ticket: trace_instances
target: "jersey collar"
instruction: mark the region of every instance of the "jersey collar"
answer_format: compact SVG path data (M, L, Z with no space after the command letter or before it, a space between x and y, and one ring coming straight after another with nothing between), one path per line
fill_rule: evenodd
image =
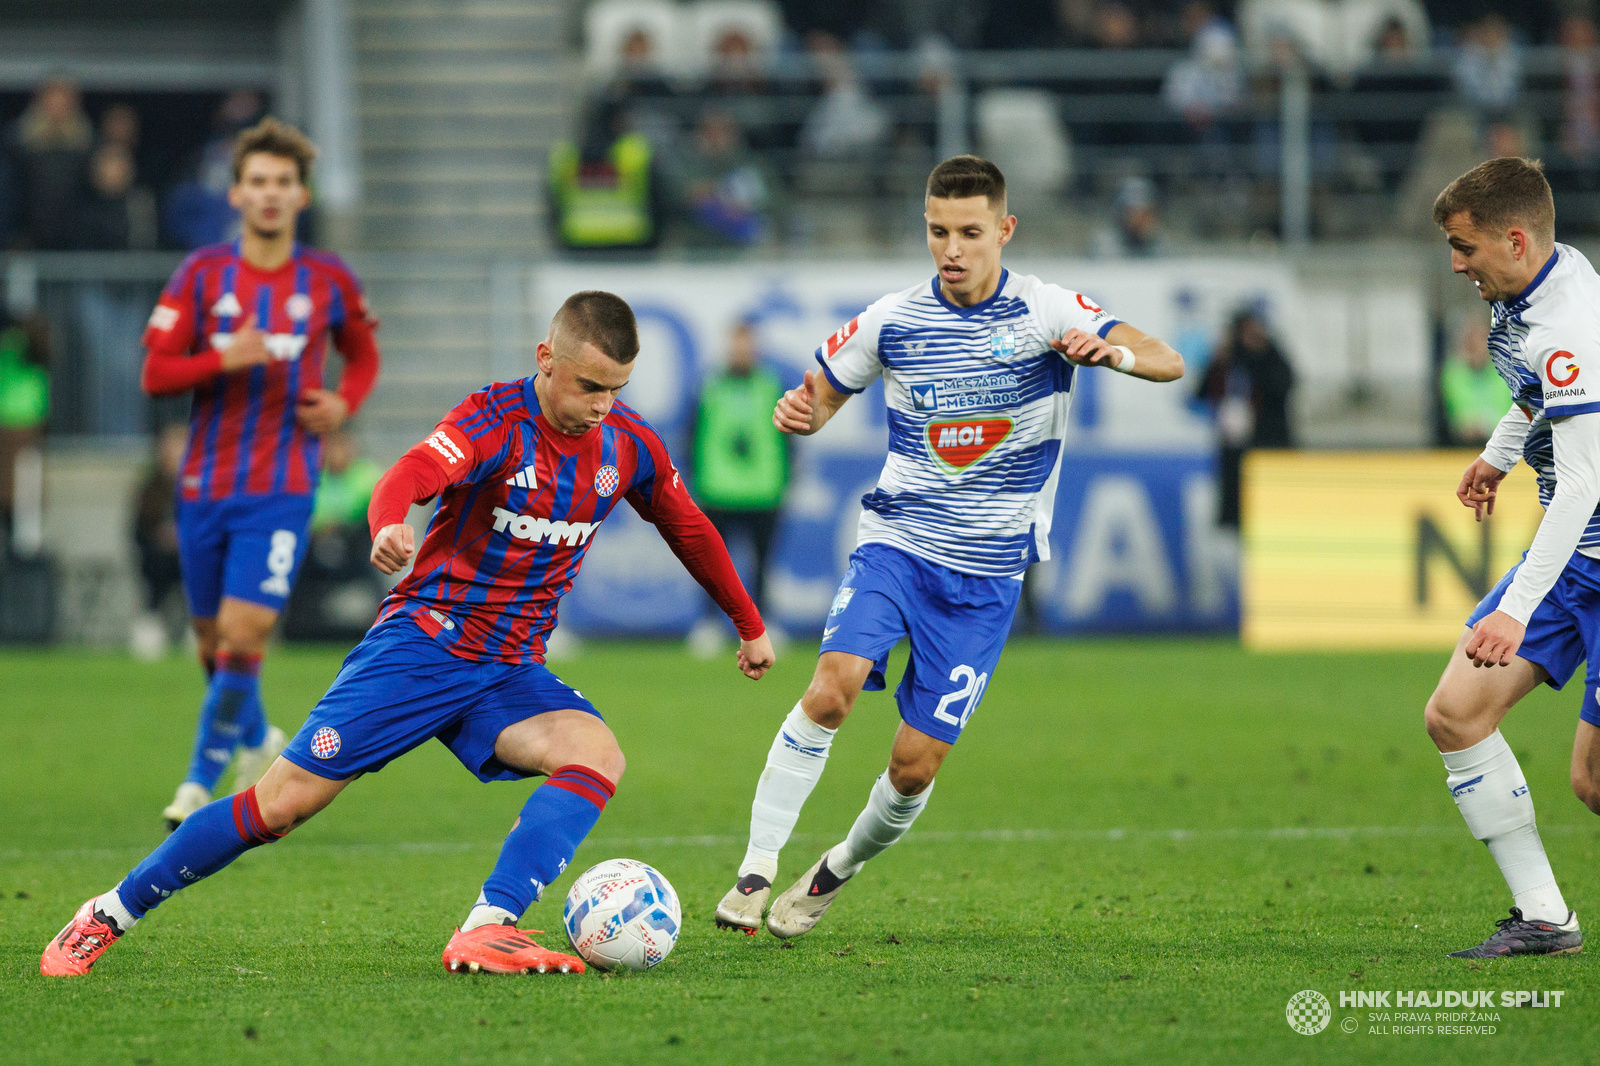
M1512 300L1508 301L1508 305L1525 305L1557 264L1560 257L1559 245L1552 248L1552 254L1532 281Z
M939 284L939 278L936 273L931 282L933 296L943 307L961 317L971 317L986 310L1000 298L1007 284L1009 275L1006 268L1003 268L995 291L990 297L975 305L968 307L961 307L948 300L943 294Z

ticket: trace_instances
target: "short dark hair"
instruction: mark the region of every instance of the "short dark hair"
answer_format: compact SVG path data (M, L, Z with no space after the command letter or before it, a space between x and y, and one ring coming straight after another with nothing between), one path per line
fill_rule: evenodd
M569 296L557 312L552 323L552 331L570 332L578 341L592 344L618 364L626 365L633 361L639 350L639 344L636 319L628 303L613 293L597 290L584 290Z
M928 178L926 196L930 198L968 198L982 195L987 198L991 207L999 207L1006 202L1006 187L1004 175L993 162L973 155L961 155L944 160L935 167Z
M249 155L263 153L295 161L300 183L308 186L313 162L318 154L317 148L302 131L269 115L252 127L241 132L236 139L232 159L232 176L235 183L241 180L245 160Z
M1552 192L1539 160L1509 156L1487 160L1456 179L1437 197L1433 209L1433 220L1442 228L1449 218L1461 212L1467 213L1474 227L1490 230L1505 230L1518 225L1523 226L1541 243L1553 243L1555 214Z

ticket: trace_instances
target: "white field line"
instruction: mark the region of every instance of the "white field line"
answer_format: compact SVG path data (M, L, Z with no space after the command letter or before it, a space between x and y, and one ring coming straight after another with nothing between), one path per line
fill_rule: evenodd
M1393 837L1406 838L1467 833L1465 825L1423 825L1411 826L1279 827L1197 829L1010 829L914 831L908 833L901 843L1103 843L1155 841L1189 842L1222 841L1324 841ZM292 850L322 853L450 854L500 848L501 840L485 841L351 842L285 842ZM583 848L740 848L748 842L744 834L630 837L592 837L583 842ZM0 848L0 859L11 861L30 859L110 859L145 853L141 844L107 848L33 849ZM1600 826L1556 825L1539 827L1542 836L1567 835L1600 830ZM836 834L800 833L789 839L796 844L833 844L841 838Z

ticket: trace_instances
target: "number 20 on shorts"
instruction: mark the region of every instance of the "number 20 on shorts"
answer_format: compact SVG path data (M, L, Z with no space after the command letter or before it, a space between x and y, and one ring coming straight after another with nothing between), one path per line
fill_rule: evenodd
M934 718L960 729L964 727L981 699L989 679L987 673L978 674L971 666L963 664L954 668L949 675L950 681L961 683L962 687L942 697L933 714ZM966 700L958 717L948 709L962 700Z

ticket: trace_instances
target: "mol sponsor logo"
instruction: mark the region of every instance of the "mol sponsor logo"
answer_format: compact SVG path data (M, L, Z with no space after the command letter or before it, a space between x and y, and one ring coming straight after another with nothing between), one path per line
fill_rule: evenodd
M585 544L599 526L598 522L568 522L517 514L500 507L494 507L494 532L508 532L516 538L536 543L547 542L553 545L564 544L571 547Z
M985 456L1008 437L1015 424L1009 416L981 419L929 422L925 431L930 453L941 468L951 472L963 470Z

